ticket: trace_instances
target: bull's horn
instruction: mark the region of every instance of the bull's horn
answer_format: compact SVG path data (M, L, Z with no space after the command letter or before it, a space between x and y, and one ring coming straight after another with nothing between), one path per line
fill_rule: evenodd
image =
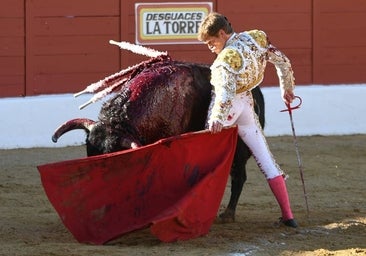
M84 129L88 134L95 123L93 120L85 118L76 118L78 119L73 119L66 122L57 128L52 137L52 141L55 143L57 142L58 138L62 136L65 133L72 130L77 129Z

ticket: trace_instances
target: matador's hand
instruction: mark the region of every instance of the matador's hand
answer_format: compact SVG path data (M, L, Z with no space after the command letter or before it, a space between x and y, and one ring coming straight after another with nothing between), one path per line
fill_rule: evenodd
M212 133L216 133L221 132L222 128L223 128L223 124L222 124L218 121L213 121L213 122L209 124L209 129Z
M287 104L291 104L293 101L295 97L294 93L292 89L287 89L289 90L284 90L283 93L282 97L283 101Z

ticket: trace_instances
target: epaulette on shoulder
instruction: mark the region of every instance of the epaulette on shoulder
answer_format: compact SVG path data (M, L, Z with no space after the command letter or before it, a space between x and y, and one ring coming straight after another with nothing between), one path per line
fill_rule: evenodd
M236 71L240 70L241 69L243 64L241 56L237 50L230 48L226 48L222 50L217 57L216 61L220 63L224 63L228 65L233 69Z
M268 40L267 36L264 31L260 30L251 30L246 32L262 47L265 48L268 46Z

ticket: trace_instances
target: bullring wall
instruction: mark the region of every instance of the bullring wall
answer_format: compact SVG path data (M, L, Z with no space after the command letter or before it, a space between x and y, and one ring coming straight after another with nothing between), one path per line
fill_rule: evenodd
M110 40L135 42L135 4L142 1L124 0L75 0L71 1L59 0L0 0L0 97L14 97L50 94L73 93L81 90L91 83L147 58L121 50L109 44ZM266 0L261 1L249 0L239 2L232 0L212 0L213 10L226 14L237 31L256 28L265 30L273 43L286 53L292 62L297 84L305 85L316 84L347 84L366 83L364 72L366 68L366 1L362 0L345 1L341 0L280 0L276 1ZM156 49L168 51L173 58L186 61L210 63L214 57L203 44L168 44L150 46ZM274 86L278 81L270 64L263 86ZM145 2L159 3L172 2L154 0ZM201 2L192 0L190 2Z

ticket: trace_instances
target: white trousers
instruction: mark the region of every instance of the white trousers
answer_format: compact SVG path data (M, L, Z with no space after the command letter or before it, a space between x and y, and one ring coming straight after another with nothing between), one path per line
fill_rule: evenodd
M254 158L258 166L267 179L271 179L284 174L283 172L275 161L266 141L257 115L254 111L254 103L251 91L245 92L236 95L232 103L232 107L226 122L225 121L224 126L238 125L238 133L242 140L244 141L251 151Z

